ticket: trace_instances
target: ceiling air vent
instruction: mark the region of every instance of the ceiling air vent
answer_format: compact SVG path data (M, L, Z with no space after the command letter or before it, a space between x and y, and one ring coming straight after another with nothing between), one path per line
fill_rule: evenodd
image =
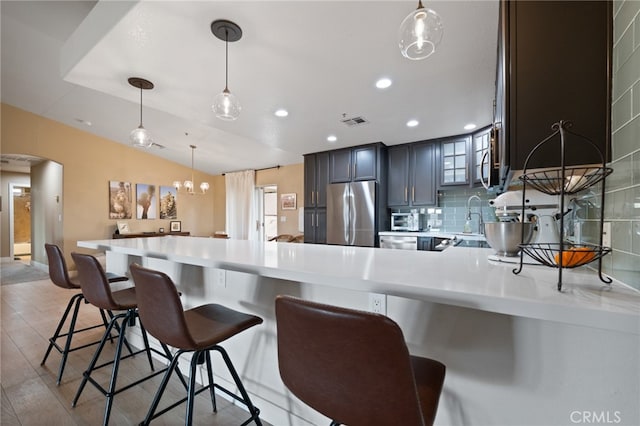
M358 126L363 125L369 123L364 117L358 116L359 117L346 118L342 119L341 122L350 127Z

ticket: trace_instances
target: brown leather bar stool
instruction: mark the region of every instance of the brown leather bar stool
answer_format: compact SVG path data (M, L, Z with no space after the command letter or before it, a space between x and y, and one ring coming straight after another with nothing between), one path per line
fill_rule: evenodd
M258 425L262 424L259 418L259 409L253 405L226 351L219 343L264 321L259 317L239 312L217 304L208 304L184 310L173 281L164 273L132 264L130 269L139 298L138 307L141 321L151 335L161 342L178 349L175 354L155 396L147 415L142 424L147 425L155 418L186 401L187 403L185 425L192 425L193 419L194 397L209 388L214 413L216 412L215 389L218 389L246 406L252 416L242 424L245 425L253 421ZM159 412L155 413L172 371L177 368L178 360L182 353L193 352L190 365L189 385L187 396ZM210 353L211 349L220 353L238 389L239 396L214 382ZM205 363L207 368L208 384L197 389L195 382L197 365Z
M167 345L162 345L164 353L149 347L148 339L144 327L140 324L145 348L122 356L122 346L126 342L125 335L128 326L133 326L138 315L136 289L132 287L112 292L107 277L101 265L95 257L85 254L71 253L78 270L79 279L84 296L88 302L101 309L111 311L123 311L113 316L87 369L83 374L83 379L71 404L74 408L88 380L107 398L103 420L103 426L108 424L114 397L119 393L139 384L144 381L164 372L167 368L155 372L151 356L151 350L168 359L172 357ZM152 373L119 389L115 389L120 361L143 352L147 354ZM109 339L114 328L120 331L113 361L96 365L105 344ZM109 385L107 390L91 376L94 371L112 364L112 371ZM186 388L186 383L178 371L179 376Z
M401 330L395 322L383 315L326 305L287 296L277 296L275 304L277 325L278 359L281 378L290 391L309 406L333 420L331 425L347 424L351 426L382 425L433 425L445 375L445 366L437 361L410 355Z
M104 323L80 329L75 329L80 306L82 301L88 303L84 298L82 291L71 297L52 337L49 338L49 344L41 364L44 365L52 349L55 348L61 355L61 359L56 384L60 384L69 353L100 343L96 341L72 348L71 346L73 335L85 331L104 326L106 328L108 323L103 309L99 310ZM51 244L44 244L48 259L49 276L52 282L57 286L64 289L73 290L80 290L81 286L70 278L64 257L61 250L57 245ZM124 276L119 276L111 273L107 273L107 278L110 283L129 280ZM73 313L66 333L61 332L73 307ZM63 348L56 341L61 338L66 338Z

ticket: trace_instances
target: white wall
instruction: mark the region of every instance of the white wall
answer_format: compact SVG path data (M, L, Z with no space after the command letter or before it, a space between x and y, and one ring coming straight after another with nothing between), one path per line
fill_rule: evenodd
M53 243L63 248L63 169L62 165L53 161L45 161L31 168L32 220L32 261L48 265L46 253L44 247L44 243Z

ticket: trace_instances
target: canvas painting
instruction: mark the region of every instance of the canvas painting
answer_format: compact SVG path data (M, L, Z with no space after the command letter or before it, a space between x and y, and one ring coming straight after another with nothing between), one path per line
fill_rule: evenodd
M175 187L165 186L160 186L160 219L177 219L177 195Z
M157 205L156 186L147 184L136 184L136 200L137 210L136 219L157 219Z
M109 181L109 219L132 219L132 188L130 182L114 181Z

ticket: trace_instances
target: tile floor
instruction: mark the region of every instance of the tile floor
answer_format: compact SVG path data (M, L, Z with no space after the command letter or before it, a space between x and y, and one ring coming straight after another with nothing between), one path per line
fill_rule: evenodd
M75 408L70 407L83 373L95 349L95 345L70 354L61 384L55 385L60 356L54 349L43 367L40 364L48 343L48 338L52 335L72 292L56 287L48 280L3 286L0 288L1 304L0 376L1 392L1 415L0 422L3 426L24 425L94 425L102 423L105 398L96 388L88 383ZM115 396L110 425L136 425L143 419L161 379L160 375ZM196 397L194 425L240 425L248 416L244 410L231 404L221 397L217 398L218 412L213 414L207 391ZM141 355L122 361L117 384L124 384L135 380L150 370L145 355ZM171 425L184 424L184 405L180 405L153 421L152 425ZM99 322L100 317L97 309L90 305L82 305L79 317L80 326L88 326ZM178 380L173 377L161 403L162 408L183 395L184 389ZM103 329L98 328L74 337L74 344L96 340L101 337ZM102 369L95 377L106 386L109 379L110 367ZM112 349L108 343L104 360L113 355Z

